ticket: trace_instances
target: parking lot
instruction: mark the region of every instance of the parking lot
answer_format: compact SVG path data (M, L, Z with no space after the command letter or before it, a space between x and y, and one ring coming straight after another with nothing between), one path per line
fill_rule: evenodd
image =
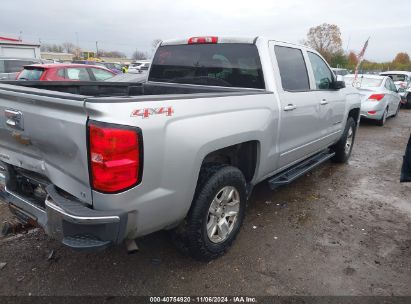
M80 253L71 251L57 242L48 239L41 230L0 240L0 263L8 263L0 272L0 295L206 295L410 295L411 277L411 216L410 185L399 183L399 174L405 146L411 131L411 110L401 110L397 118L389 119L384 127L379 127L370 122L362 122L357 137L352 157L347 165L324 164L306 176L289 185L272 192L264 182L257 187L250 201L244 226L232 249L223 257L209 263L196 262L178 253L166 232L157 233L139 240L140 252L129 256L124 247L111 248L107 251L98 253ZM0 218L3 222L10 216L4 203L0 203Z

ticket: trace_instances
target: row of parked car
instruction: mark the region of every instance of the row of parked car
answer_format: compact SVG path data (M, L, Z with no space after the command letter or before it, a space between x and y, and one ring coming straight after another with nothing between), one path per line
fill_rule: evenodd
M23 80L40 80L57 81L66 80L99 81L103 81L124 72L138 74L148 70L150 62L146 60L133 62L129 65L122 65L118 63L77 60L70 63L53 63L47 60L37 59L0 58L0 80L12 80L16 79Z
M401 106L408 108L411 108L411 72L403 71L391 71L383 72L378 75L366 74L358 74L356 78L354 74L349 74L348 70L335 68L333 70L337 77L344 80L347 85L351 85L359 90L362 98L361 111L362 117L376 121L378 125L383 126L389 117L395 117L398 113Z

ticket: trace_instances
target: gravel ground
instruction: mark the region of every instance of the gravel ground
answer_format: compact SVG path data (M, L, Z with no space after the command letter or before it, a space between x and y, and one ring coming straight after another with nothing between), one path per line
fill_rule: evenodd
M347 165L324 164L306 176L289 185L272 192L265 183L258 185L250 201L246 219L242 230L232 249L224 257L209 263L199 263L179 254L173 246L167 233L161 232L139 239L140 253L128 256L124 247L113 248L101 253L80 253L74 252L47 238L41 230L34 230L27 234L0 240L0 263L8 263L0 272L0 295L225 295L411 295L411 185L399 184L399 173L406 142L411 131L411 111L402 110L397 118L388 120L385 127L378 127L368 122L362 122L351 159ZM0 202L0 221L11 217L4 205ZM54 251L53 257L48 259L50 251Z

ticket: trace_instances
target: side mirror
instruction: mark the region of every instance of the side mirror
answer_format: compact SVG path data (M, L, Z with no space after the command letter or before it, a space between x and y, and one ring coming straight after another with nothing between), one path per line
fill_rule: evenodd
M342 81L336 80L338 81L334 81L332 85L332 88L336 90L342 89L346 87L345 83L346 82Z

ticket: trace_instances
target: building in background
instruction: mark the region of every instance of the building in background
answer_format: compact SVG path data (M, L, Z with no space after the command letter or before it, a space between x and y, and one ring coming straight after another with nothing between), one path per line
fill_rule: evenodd
M40 51L40 44L25 43L18 39L5 37L0 37L0 57L17 58L34 58L39 59L41 58Z
M70 62L74 59L75 55L70 53L66 53L48 52L41 52L41 58L46 60L50 60L62 62Z

